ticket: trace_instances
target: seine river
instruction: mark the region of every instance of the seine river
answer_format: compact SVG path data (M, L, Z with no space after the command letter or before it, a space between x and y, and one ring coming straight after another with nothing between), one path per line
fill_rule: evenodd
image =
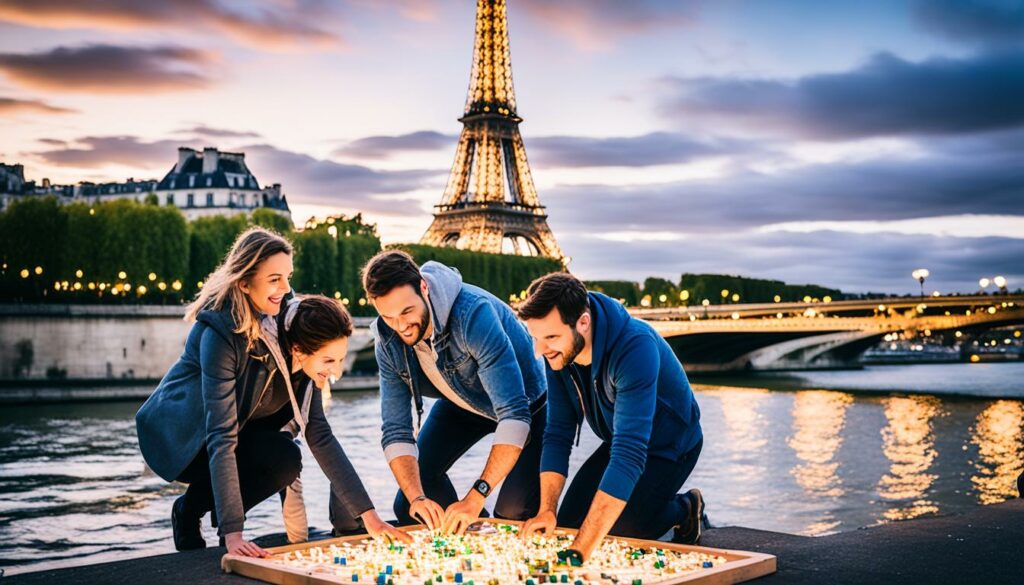
M704 380L695 386L705 435L704 452L688 485L702 488L712 525L735 525L807 535L819 535L932 514L960 512L1015 496L1015 482L1024 458L1024 363L869 367L863 370ZM170 505L182 487L165 483L146 468L137 447L133 418L139 402L0 407L0 565L9 573L172 552ZM390 518L395 485L379 448L379 404L376 392L334 393L328 417L383 515ZM311 525L327 529L327 482L307 451L304 474ZM249 536L283 531L279 503L273 498L250 512L246 528ZM458 490L465 491L483 467L488 441L469 452L451 473ZM596 438L586 432L573 455L573 470L596 446ZM204 528L208 542L217 543L208 521Z

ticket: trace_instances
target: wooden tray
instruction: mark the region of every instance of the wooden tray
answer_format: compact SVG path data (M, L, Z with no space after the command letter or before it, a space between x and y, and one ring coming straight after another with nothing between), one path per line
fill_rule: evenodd
M726 563L710 568L657 581L652 585L675 585L679 584L710 585L724 585L744 582L776 572L776 557L768 554L677 544L669 542L613 537L637 547L652 547L681 552L696 552L720 556L726 559ZM223 570L277 585L337 585L341 583L352 585L352 581L339 577L327 577L320 575L310 575L305 569L282 565L270 560L226 554L222 557L221 564ZM362 541L368 535L357 535L265 549L272 555L348 542ZM479 522L498 524L521 525L521 522L480 518ZM576 530L559 528L557 533L574 534ZM408 526L401 529L410 531L420 529L424 526Z

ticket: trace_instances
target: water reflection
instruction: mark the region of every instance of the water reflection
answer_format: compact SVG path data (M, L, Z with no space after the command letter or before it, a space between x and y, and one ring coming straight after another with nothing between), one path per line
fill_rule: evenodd
M937 476L931 469L937 455L933 430L933 419L942 413L941 402L938 398L925 396L890 397L884 401L884 410L888 425L882 429L883 453L890 462L889 472L880 479L878 486L879 496L893 504L881 515L888 520L903 520L937 512L939 506L927 496Z
M978 456L974 463L976 471L971 480L977 492L979 501L984 504L1001 502L1016 495L1016 479L1021 472L1024 465L1024 404L1018 401L1000 400L992 403L977 416L971 435L971 441L978 449Z
M727 389L723 390L707 390L701 393L700 399L710 395L720 400L722 423L728 452L728 464L732 475L756 484L765 480L766 465L764 451L768 443L766 428L768 422L763 413L764 404L770 399L770 391L757 389ZM729 505L742 508L758 507L760 494L755 491L740 491L733 494ZM707 432L705 431L705 443L707 443Z
M792 410L794 434L786 441L801 462L789 471L807 496L821 498L838 498L846 493L837 472L840 464L835 457L843 441L842 434L847 410L853 402L853 396L847 393L827 391L805 391L796 393ZM803 532L811 535L823 534L835 530L840 523L829 510L819 521L812 523Z
M817 534L933 512L956 513L1011 496L1024 454L1024 403L1011 400L952 400L939 398L877 397L816 390L780 391L719 386L696 386L705 438L703 455L686 487L701 487L707 501L709 518L717 525L738 525L790 533ZM138 403L72 405L0 408L0 566L14 572L172 552L169 506L182 487L164 483L144 467L135 436L133 419ZM380 450L379 396L375 392L345 393L334 393L328 419L382 514L389 518L396 485ZM306 451L303 475L311 524L326 528L328 482ZM485 464L490 441L485 439L465 456L451 474L459 492L467 491ZM246 530L253 536L281 531L280 503L270 500L247 514ZM569 473L577 469L599 443L585 427L580 447L573 450ZM217 541L207 519L202 527L208 542Z

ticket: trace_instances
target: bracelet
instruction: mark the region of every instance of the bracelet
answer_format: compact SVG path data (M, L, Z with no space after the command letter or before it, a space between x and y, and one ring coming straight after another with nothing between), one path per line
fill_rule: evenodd
M411 506L411 504L422 500L426 500L427 498L426 494L421 494L421 495L413 499L410 503Z

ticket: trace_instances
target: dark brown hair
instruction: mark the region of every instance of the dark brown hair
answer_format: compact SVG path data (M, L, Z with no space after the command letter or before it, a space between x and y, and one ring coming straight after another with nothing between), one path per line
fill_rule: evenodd
M527 298L518 308L518 316L524 320L542 318L549 314L552 309L557 308L562 321L567 325L574 326L580 317L589 307L589 303L586 288L582 281L567 272L557 272L543 276L533 281L527 289Z
M295 310L295 314L286 335L291 347L309 355L313 354L327 344L340 338L352 336L353 327L352 318L341 302L320 295L304 296Z
M363 286L368 298L372 299L386 295L399 286L411 285L416 293L420 295L420 286L422 278L417 264L409 254L401 250L387 250L379 253L369 260L363 269L362 274Z

